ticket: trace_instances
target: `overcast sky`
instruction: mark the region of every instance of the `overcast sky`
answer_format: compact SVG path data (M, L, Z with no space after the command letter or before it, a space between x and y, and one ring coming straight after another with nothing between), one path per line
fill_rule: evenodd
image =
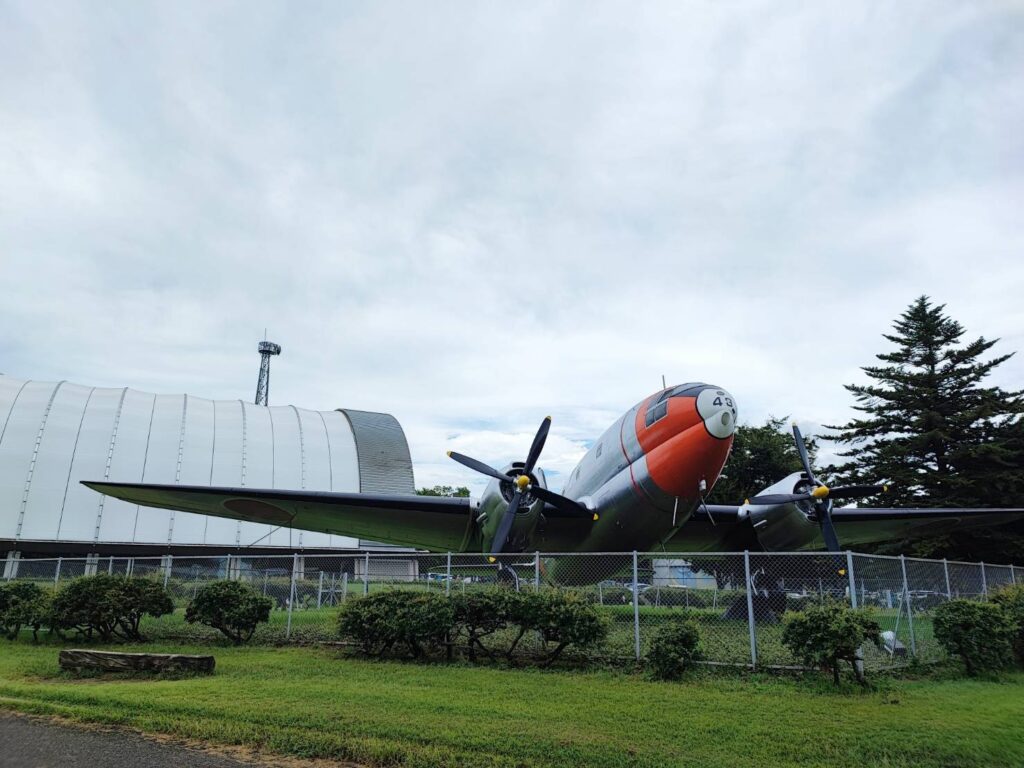
M848 419L852 400L844 389L886 344L880 336L917 295L929 293L973 334L1002 338L1001 351L1024 350L1024 6L1021 2L576 2L76 3L3 0L0 11L0 371L14 376L223 398L253 398L263 330L285 350L273 363L271 402L321 409L348 407L393 412L409 436L418 484L483 484L443 455L451 447L496 463L522 458L543 415L556 419L543 465L565 473L611 421L661 384L700 380L730 388L747 423L787 414L810 426ZM1024 356L1017 355L995 377L1004 387L1024 386Z

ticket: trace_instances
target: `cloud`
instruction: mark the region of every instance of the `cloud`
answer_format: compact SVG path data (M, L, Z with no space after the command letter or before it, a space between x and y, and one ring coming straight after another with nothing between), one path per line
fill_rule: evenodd
M746 421L785 413L809 425L846 421L852 403L841 384L861 380L893 318L920 293L929 293L974 334L1002 338L1005 352L1023 348L1024 140L1024 13L1005 3L828 4L803 7L751 2L740 8L711 4L557 4L306 4L299 11L272 4L43 5L22 1L0 9L0 370L17 376L223 397L252 397L263 329L285 349L273 364L271 402L392 411L406 428L421 484L476 482L443 456L452 447L500 465L522 457L542 416L556 418L544 463L561 473L619 414L668 381L704 380L730 388ZM1013 358L994 377L1006 387L1020 387L1024 359Z

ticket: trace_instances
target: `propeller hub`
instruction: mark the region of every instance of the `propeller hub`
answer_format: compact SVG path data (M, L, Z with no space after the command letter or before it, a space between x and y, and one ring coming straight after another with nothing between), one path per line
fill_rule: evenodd
M813 489L809 494L814 498L820 500L827 498L829 494L830 490L828 487L829 486L821 485Z
M517 476L515 480L516 485L520 491L524 491L530 484L530 480L529 476L525 474L520 474L522 475Z

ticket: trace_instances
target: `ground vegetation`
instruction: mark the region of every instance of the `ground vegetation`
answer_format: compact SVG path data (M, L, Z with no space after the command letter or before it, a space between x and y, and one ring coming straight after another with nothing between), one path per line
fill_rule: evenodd
M205 585L198 590L186 609L185 618L186 623L199 623L216 629L233 643L239 645L249 641L253 636L258 625L268 621L273 604L272 600L263 596L247 583L231 580L220 580Z

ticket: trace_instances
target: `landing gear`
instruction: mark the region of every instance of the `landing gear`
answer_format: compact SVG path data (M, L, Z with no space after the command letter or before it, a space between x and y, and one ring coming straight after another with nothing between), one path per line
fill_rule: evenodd
M500 562L497 562L497 575L496 580L499 585L511 587L517 591L519 590L519 577L515 570L507 566Z

